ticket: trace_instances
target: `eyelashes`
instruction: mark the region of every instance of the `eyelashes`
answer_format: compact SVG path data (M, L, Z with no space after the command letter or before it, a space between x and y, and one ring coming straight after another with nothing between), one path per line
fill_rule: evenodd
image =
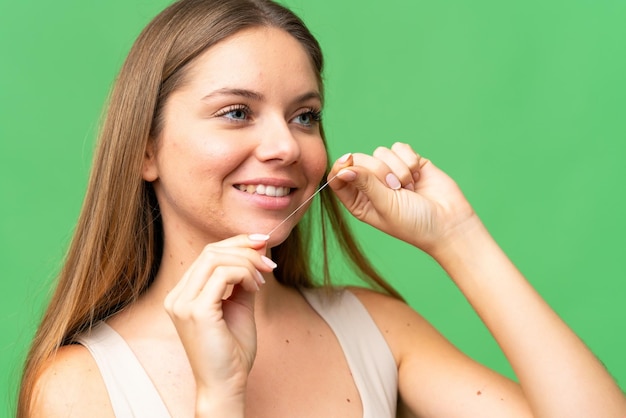
M216 117L223 117L230 120L235 121L245 121L249 119L252 113L251 109L247 105L241 104L232 105L220 110L213 115Z
M296 116L293 120L300 119L300 123L306 126L311 126L319 124L321 121L321 110L314 108L306 108Z
M224 118L230 122L241 123L252 120L254 115L250 107L244 104L235 104L222 109L215 113L214 117ZM299 110L298 112L290 121L306 127L311 127L321 123L322 115L321 109L314 107L306 107Z
M322 113L321 109L317 108L308 108L306 112L303 113L306 114L310 116L314 122L321 122L322 118Z

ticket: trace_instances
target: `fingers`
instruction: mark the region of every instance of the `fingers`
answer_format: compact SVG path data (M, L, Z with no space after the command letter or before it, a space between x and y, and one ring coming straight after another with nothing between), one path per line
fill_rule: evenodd
M393 189L398 189L402 187L406 187L413 190L413 179L411 170L407 164L402 159L402 158L389 148L379 147L373 152L373 157L381 162L381 166L390 171L385 176L385 182Z
M249 235L239 235L217 242L211 244L211 246L220 247L236 247L251 248L257 250L265 249L266 243L270 236L263 234L251 234Z
M193 267L189 269L185 276L185 283L180 290L177 295L179 299L192 300L209 285L210 279L214 283L220 282L225 286L239 284L249 291L257 291L261 283L257 275L257 269L251 260L253 250L241 251L234 251L227 249L216 247L205 249Z
M402 177L401 180L404 188L413 189L406 186L415 186L415 184L419 178L421 169L427 160L423 158L413 150L411 146L407 144L398 142L392 145L391 150L395 156L396 156L400 159L401 163L405 164L409 172L406 177Z
M221 304L222 299L227 296L231 288L238 285L247 292L257 292L265 281L261 272L271 272L277 265L264 255L267 237L262 235L249 236L241 235L207 245L174 288L167 296L165 300L165 307L170 315L187 316L196 307L200 309L207 309L214 304Z
M423 165L427 161L414 151L409 144L399 143L393 144L391 148L382 147L378 147L371 156L369 155L357 153L353 154L347 154L337 160L330 173L329 178L340 173L339 178L349 182L353 181L356 177L353 168L348 168L358 166L363 167L374 174L378 180L389 188L396 190L402 188L413 191L420 176L420 170ZM346 167L349 170L342 170Z

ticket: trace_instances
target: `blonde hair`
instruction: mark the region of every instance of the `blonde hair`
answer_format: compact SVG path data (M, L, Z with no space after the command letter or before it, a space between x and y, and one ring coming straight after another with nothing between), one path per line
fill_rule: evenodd
M162 109L168 96L183 83L187 67L196 57L216 43L246 28L257 26L270 26L282 29L294 36L307 51L322 87L323 57L318 43L300 19L287 9L269 0L181 0L171 5L158 15L142 32L131 49L115 83L100 134L84 203L64 265L59 274L58 284L36 333L26 360L17 407L17 417L27 417L33 394L33 387L45 362L51 358L59 347L73 342L77 335L136 300L151 283L159 267L163 242L159 208L151 185L141 178L141 169L146 148L150 139L157 137L162 127ZM328 239L330 230L360 276L379 289L399 298L397 292L379 276L360 251L345 222L337 199L326 189L321 194L320 204L324 286L331 284L328 263ZM272 255L280 267L275 272L278 280L285 285L297 287L314 287L310 264L308 243L311 232L310 221L295 227L284 243L272 249Z

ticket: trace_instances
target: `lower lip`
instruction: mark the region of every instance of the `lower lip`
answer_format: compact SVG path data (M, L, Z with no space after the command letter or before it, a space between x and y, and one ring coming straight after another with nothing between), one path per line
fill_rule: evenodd
M283 210L288 208L292 202L293 191L288 195L279 197L275 197L257 194L253 194L245 192L235 188L236 191L240 193L243 197L247 198L248 202L253 204L258 207L262 209L271 210Z

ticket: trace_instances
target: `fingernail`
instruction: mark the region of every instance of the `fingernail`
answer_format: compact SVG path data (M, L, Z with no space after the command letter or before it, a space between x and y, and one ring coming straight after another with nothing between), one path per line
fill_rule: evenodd
M264 234L260 234L254 233L256 234L251 234L247 237L251 240L256 241L266 241L270 239L269 235Z
M265 284L266 282L262 274L262 273L257 270L256 272L259 280L261 282L259 283Z
M261 256L261 257L264 263L271 268L274 269L277 267L277 264L267 257L262 255Z
M401 184L399 180L395 174L391 173L388 173L385 179L388 186L392 189L397 190L401 188Z
M346 181L352 181L356 178L357 174L353 171L345 169L343 169L338 172L337 176Z
M413 183L408 183L404 188L410 191L414 191L414 188Z
M353 154L351 153L347 153L345 154L336 161L339 163L343 163L347 162L350 157Z

